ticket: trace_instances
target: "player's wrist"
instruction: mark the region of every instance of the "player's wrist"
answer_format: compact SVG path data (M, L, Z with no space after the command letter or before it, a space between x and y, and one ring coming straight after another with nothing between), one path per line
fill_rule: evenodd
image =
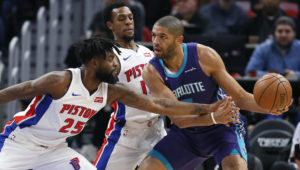
M212 122L214 123L212 124L217 124L217 123L214 117L214 112L211 112L210 114Z

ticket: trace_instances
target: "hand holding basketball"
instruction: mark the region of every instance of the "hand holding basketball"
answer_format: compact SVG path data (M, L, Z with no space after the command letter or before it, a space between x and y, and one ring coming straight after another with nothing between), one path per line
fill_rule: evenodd
M282 114L282 113L287 111L289 106L291 105L292 101L291 96L292 98L292 90L291 86L289 82L286 78L279 74L274 73L270 73L265 75L256 81L253 92L256 103L261 107L268 110L271 114L277 115Z

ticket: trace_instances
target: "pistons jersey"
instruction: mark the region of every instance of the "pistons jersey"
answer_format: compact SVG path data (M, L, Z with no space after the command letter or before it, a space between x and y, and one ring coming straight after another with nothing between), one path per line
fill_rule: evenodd
M81 77L81 71L80 67L75 69L68 69L72 74L72 79L68 89L64 96L56 100L49 95L38 96L34 98L26 110L15 114L13 120L6 124L0 135L0 152L5 140L11 139L16 141L21 140L26 140L31 143L37 145L51 147L65 142L66 138L80 133L84 127L87 121L106 105L107 98L108 84L104 83L99 84L97 91L90 95L89 91L84 87Z
M123 48L119 48L121 52L120 55L117 55L119 59L121 65L121 69L118 77L118 81L124 84L130 89L134 91L139 94L143 94L148 95L149 91L144 82L142 78L142 71L145 65L151 60L153 56L153 52L147 48L141 45L137 45L138 47L136 51L129 49ZM124 105L124 109L117 114L116 117L118 120L121 116L121 119L125 119L127 121L143 122L154 118L159 116L156 114L143 111ZM119 106L124 104L118 103Z

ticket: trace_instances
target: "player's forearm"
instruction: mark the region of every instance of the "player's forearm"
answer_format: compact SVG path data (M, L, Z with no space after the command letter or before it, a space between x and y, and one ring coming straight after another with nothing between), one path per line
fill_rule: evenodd
M211 105L207 104L190 103L175 101L177 100L168 99L154 98L154 100L153 101L156 106L158 106L156 112L155 110L156 113L165 114L169 116L182 115L200 115L208 113Z
M12 86L2 90L0 90L0 104L4 104L11 101L18 99L29 98L33 96L30 96L31 90L30 91L31 82L29 81L16 85Z
M235 100L236 105L240 108L244 110L247 110L253 112L264 113L268 113L268 111L262 108L256 103L252 94L248 93L247 93L242 97L245 99L241 99Z
M208 126L213 125L213 122L211 118L210 114L206 113L205 114L197 115L190 117L184 117L186 118L180 117L170 117L171 121L175 123L179 128L184 128L196 126Z

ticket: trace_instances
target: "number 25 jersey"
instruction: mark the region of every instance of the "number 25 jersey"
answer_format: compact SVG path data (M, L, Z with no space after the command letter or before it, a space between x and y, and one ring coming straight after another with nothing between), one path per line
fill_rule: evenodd
M26 110L15 114L13 120L6 124L0 135L0 151L5 140L9 139L17 141L20 140L27 140L34 145L38 145L50 147L65 142L67 137L76 135L82 131L87 121L106 105L108 85L104 83L99 84L98 89L91 96L90 94L83 84L81 77L81 71L79 67L75 69L68 69L72 74L72 78L68 89L64 96L56 100L49 95L38 96L34 98Z

